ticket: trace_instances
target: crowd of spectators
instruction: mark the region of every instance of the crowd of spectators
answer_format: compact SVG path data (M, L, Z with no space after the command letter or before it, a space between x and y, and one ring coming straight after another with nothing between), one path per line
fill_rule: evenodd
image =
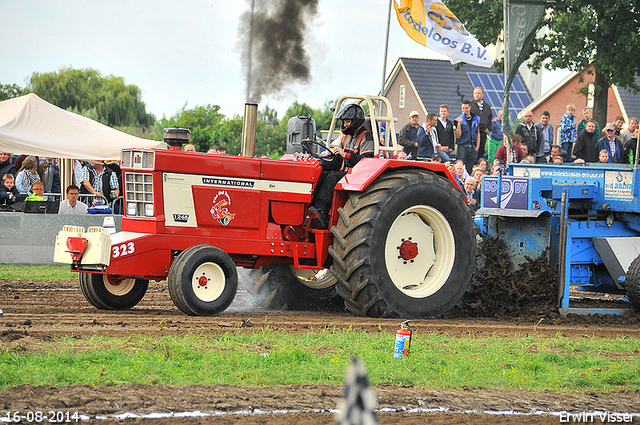
M440 105L438 116L430 112L422 124L417 110L409 114L409 122L403 126L398 135L398 144L404 148L404 154L399 154L397 158L444 163L467 196L467 200L476 210L479 206L478 197L483 176L504 174L508 163L564 164L571 163L579 165L591 163L612 163L633 164L636 158L636 147L638 143L639 119L632 116L625 128L625 119L621 116L601 127L593 118L593 108L587 107L582 110L582 119L576 123L576 107L572 104L567 105L556 132L550 123L551 115L545 110L536 122L531 111L524 111L522 122L506 135L503 131L502 110L493 118L490 106L483 101L484 91L478 87L473 92L473 101L463 100L460 108L462 113L453 120L449 119L449 105Z
M60 170L57 158L47 157L41 159L37 156L27 155L14 156L11 152L0 152L0 176L2 180L0 187L0 207L5 210L10 210L10 206L24 202L41 201L60 202L59 214L85 214L90 207L97 202L109 206L113 206L112 211L117 214L122 214L122 204L120 196L120 189L122 185L122 172L117 161L109 161L95 160L87 161L73 160L72 184L66 188L66 199L63 201Z

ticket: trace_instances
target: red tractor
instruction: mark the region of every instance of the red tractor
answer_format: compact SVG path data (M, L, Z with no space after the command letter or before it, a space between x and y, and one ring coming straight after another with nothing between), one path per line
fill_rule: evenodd
M264 305L271 308L305 309L326 301L336 292L343 299L348 310L358 315L378 317L420 317L444 314L460 301L471 281L475 264L476 242L472 217L463 193L444 164L379 158L378 152L397 153L393 114L387 98L370 96L345 96L338 101L336 111L349 102L368 105L367 125L372 127L377 157L363 159L336 185L328 228L312 228L308 210L322 167L317 159L296 160L292 154L279 159L254 158L252 153L255 146L255 117L258 105L248 105L243 134L243 157L179 152L188 130L170 129L168 142L176 149L125 149L122 153L124 212L121 232L110 235L100 228L85 229L67 226L58 234L54 261L71 264L71 269L80 273L80 284L86 299L98 309L130 309L143 298L150 280L167 280L172 302L185 314L207 316L221 313L232 303L238 287L237 266L252 269L250 291L264 296ZM380 122L385 122L389 144L381 146ZM331 142L336 122L335 115L325 143Z

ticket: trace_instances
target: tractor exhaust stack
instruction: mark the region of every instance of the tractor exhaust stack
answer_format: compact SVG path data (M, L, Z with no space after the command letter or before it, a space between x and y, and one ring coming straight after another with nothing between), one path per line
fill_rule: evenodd
M257 129L257 119L258 103L245 103L245 110L242 137L242 147L241 156L246 157L251 157L255 156L255 149Z

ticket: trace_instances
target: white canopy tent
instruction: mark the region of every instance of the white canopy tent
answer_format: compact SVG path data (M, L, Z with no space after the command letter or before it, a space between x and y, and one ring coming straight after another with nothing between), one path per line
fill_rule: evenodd
M140 138L122 132L80 115L62 109L43 100L32 93L0 102L0 151L18 154L36 155L42 157L86 159L119 160L122 148L148 147L166 149L166 143Z

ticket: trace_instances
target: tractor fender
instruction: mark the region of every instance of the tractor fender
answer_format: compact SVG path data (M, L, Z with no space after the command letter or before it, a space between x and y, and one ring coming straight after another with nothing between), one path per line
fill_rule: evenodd
M424 169L449 179L454 185L454 187L459 187L456 182L455 177L444 164L416 161L370 158L363 158L340 180L336 186L336 191L362 192L375 180L388 169Z

